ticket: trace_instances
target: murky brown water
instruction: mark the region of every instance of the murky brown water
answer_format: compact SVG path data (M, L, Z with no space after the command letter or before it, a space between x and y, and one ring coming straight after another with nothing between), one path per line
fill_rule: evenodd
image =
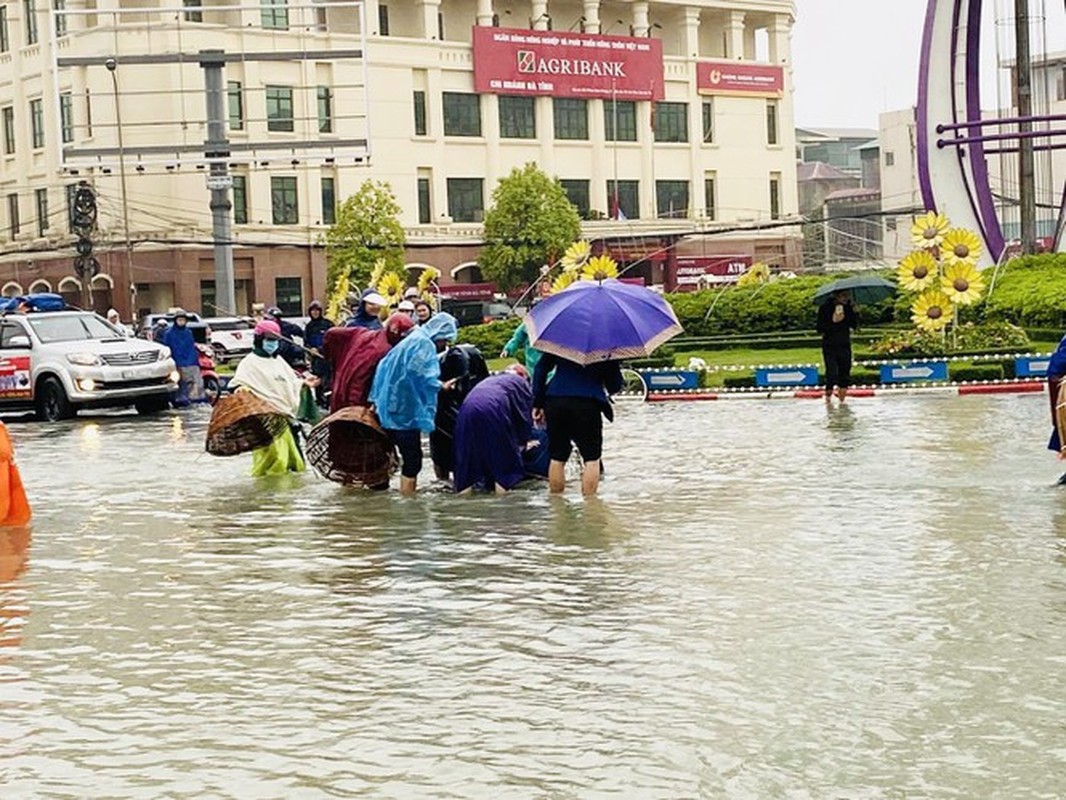
M99 417L56 426L10 425L36 514L26 570L0 587L0 793L3 797L762 798L1058 798L1066 782L1066 490L1051 486L1061 469L1046 450L1046 401L1041 397L856 400L853 410L828 415L819 402L750 402L622 407L609 435L602 501L551 500L541 491L466 499L431 490L413 499L351 492L308 475L256 482L245 476L250 462L203 456L204 411L164 418Z

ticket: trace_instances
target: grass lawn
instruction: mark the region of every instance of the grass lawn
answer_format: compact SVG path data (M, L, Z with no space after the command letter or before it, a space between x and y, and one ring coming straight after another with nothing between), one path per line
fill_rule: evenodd
M687 367L690 357L702 358L709 367L722 366L783 365L821 363L822 355L820 348L783 348L779 349L733 349L690 351L675 354L675 364L680 367Z

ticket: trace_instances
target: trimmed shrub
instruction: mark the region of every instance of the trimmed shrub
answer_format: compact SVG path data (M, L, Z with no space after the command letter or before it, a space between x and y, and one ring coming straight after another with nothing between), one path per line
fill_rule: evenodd
M1005 322L961 323L952 334L930 333L915 329L889 334L871 345L872 351L881 356L904 357L924 357L963 353L1004 352L1023 350L1030 346L1029 338L1021 327Z
M457 339L458 343L475 345L486 359L497 357L518 326L520 320L514 318L489 323L460 327Z
M727 388L744 388L755 387L756 383L754 374L750 374L742 375L730 375L723 378L723 386Z
M879 370L863 368L853 368L851 372L851 381L852 385L881 384L881 375ZM820 375L820 382L824 385L824 375Z
M675 360L673 355L655 355L650 357L638 359L634 359L622 362L622 367L635 370L648 369L667 368L675 366Z
M992 321L1004 321L1027 327L1041 327L1061 330L1066 327L1066 254L1044 254L1013 259L1000 269L991 292L974 308L978 317ZM992 279L991 270L985 270L990 284Z
M999 380L1004 378L1004 371L1002 365L995 363L968 364L964 362L949 364L949 376L951 381L955 382L968 381Z

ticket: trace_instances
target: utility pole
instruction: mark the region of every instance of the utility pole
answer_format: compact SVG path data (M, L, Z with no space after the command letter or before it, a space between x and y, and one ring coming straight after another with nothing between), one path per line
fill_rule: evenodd
M236 308L233 264L230 189L233 182L228 170L229 144L226 134L227 115L226 102L227 97L224 76L225 57L223 50L200 50L199 57L205 80L207 137L205 141L205 157L210 159L207 183L211 193L212 230L215 266L215 308L212 315L236 315L241 311Z
M127 279L130 286L131 306L135 306L136 284L134 274L132 251L132 244L130 236L129 215L123 132L117 77L117 59L112 57L105 60L105 67L110 72L113 88L113 97L115 108L121 191L121 196L125 245L125 255ZM136 308L131 307L130 319L136 321Z
M1036 233L1035 167L1033 139L1026 135L1032 132L1032 123L1029 119L1032 115L1031 61L1028 0L1015 0L1016 63L1015 68L1015 84L1019 122L1019 188L1020 237L1023 254L1035 253Z

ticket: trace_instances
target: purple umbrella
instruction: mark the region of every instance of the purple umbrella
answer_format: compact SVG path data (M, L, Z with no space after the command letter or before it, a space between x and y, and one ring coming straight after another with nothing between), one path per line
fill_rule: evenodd
M671 306L660 296L646 288L612 279L599 281L578 281L563 291L545 299L531 309L524 319L531 345L538 349L584 365L603 361L645 357L683 330Z

